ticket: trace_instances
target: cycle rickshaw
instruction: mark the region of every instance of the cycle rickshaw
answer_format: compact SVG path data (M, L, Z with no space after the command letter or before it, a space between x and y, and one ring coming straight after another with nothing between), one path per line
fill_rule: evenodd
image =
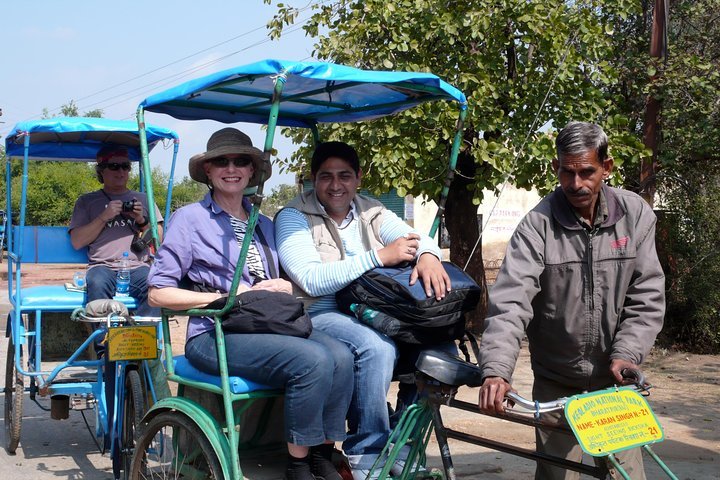
M293 62L277 60L267 60L223 71L191 81L145 99L138 108L139 129L143 138L145 112L164 113L183 120L211 119L224 123L248 122L268 125L263 153L269 159L277 126L310 128L317 141L319 122L357 122L394 114L428 101L443 100L454 102L458 109L458 119L452 143L450 171L454 168L460 146L467 101L461 92L432 74L358 70L350 67L320 62ZM228 375L220 318L233 306L235 294L230 293L225 307L220 310L162 311L166 355L171 353L168 319L172 314L214 316L221 371L218 377L205 374L191 367L182 355L167 364L169 380L179 383L178 396L161 400L151 408L145 417L131 466L131 478L245 478L240 462L239 418L247 407L259 399L279 396L283 393ZM203 407L183 396L185 387L194 387L220 395L224 409L223 419L219 422ZM248 222L248 232L252 232L257 222L265 178L261 178L260 184L251 196L253 206ZM252 235L245 234L230 292L236 292ZM145 184L150 195L153 186Z
M135 424L143 414L148 402L146 397L154 394L146 364L129 364L127 355L108 353L110 360L120 360L106 365L105 359L82 359L88 348L113 329L130 323L132 319L124 308L133 310L137 304L133 297L116 298L120 303L110 307L108 313L94 317L83 310L86 293L80 288L69 288L65 285L23 286L22 263L87 263L87 249L74 250L66 227L26 225L28 182L31 175L30 161L94 162L99 149L107 144L125 145L132 161L138 161L141 156L136 122L91 118L61 117L17 123L6 139L6 174L8 218L16 218L17 225L8 224L7 246L8 254L8 295L11 306L6 331L9 341L6 367L4 412L7 452L14 454L20 441L25 393L44 410L49 409L38 402L37 395L51 398L50 409L52 418L67 418L69 409L94 412L94 436L110 448L115 476L129 463ZM44 357L44 314L72 313L72 320L99 323L103 326L94 330L63 362L47 361ZM178 138L174 131L149 125L145 134L150 149L163 141L172 142L177 154ZM12 215L12 176L21 174L19 211ZM103 379L103 368L114 368L114 384L122 388L107 388ZM141 164L140 176L149 177L149 164ZM156 339L147 358L156 357L158 343ZM158 322L156 318L149 328L156 332ZM168 188L168 212L171 192ZM25 381L26 376L29 380L29 389Z
M428 101L441 100L455 102L458 108L458 118L450 152L448 178L452 176L460 146L466 112L466 99L462 93L432 74L370 71L322 62L296 62L267 60L198 78L148 98L138 107L138 121L142 139L145 112L164 113L183 120L211 119L224 123L249 122L267 125L264 152L269 161L276 126L310 128L318 141L317 124L363 121L394 114ZM193 368L182 355L167 364L169 380L179 383L178 396L161 400L146 413L131 464L131 478L246 478L240 461L241 457L240 430L245 427L237 420L251 404L259 399L279 396L283 393L228 375L221 319L233 304L235 294L231 293L222 310L162 311L166 355L172 352L168 321L171 315L206 315L214 318L220 368L220 376L208 375ZM455 476L447 441L448 437L493 448L506 448L492 441L481 442L471 436L444 427L440 410L442 404L477 412L477 406L455 401L454 394L460 385L478 386L478 369L468 361L429 350L418 362L418 383L425 396L403 414L386 447L387 460L384 465L375 465L381 479L390 478L389 470L405 445L411 447L400 479L413 479L419 466L425 464L425 450L434 429L440 445L446 477L453 480ZM223 414L219 421L199 404L183 396L185 387L192 387L216 394L222 398ZM253 206L248 222L250 233L255 226L263 196L264 177L255 191L250 192ZM437 232L450 182L446 180L439 203L438 213L430 231L432 237ZM251 236L245 235L237 265L244 264ZM229 292L236 292L240 277L238 267ZM518 455L531 455L511 446L505 450ZM152 185L145 186L151 195ZM593 475L595 470L582 470ZM531 408L531 417L537 412Z

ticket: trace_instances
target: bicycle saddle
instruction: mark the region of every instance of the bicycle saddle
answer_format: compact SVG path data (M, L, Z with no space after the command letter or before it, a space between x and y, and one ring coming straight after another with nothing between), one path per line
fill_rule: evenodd
M480 368L473 364L465 361L461 358L443 351L437 350L429 349L421 352L416 363L417 370L426 375L442 383L453 386L457 386L466 385L472 387L480 386L482 382Z

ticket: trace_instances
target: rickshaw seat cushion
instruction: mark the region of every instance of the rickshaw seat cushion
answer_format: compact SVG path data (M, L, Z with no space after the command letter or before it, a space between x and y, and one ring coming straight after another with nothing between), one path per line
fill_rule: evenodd
M69 291L62 285L47 285L24 288L21 291L21 301L19 308L24 311L37 309L51 311L70 311L85 306L85 294L81 292ZM115 298L122 301L128 309L132 310L137 308L137 301L131 297Z
M416 363L416 367L418 371L444 384L455 386L466 385L472 387L480 386L482 382L481 371L478 366L468 362L457 356L444 351L432 349L428 349L421 352Z
M220 376L207 373L199 370L190 364L190 363L184 355L173 356L175 373L190 380L206 383L222 388ZM274 388L261 384L236 376L229 376L230 391L234 394L239 394L262 390L272 390Z

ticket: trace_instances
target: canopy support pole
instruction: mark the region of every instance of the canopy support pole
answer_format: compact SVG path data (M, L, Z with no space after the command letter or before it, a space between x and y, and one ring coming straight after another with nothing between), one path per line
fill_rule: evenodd
M156 212L154 206L154 195L152 181L151 169L149 159L149 152L147 140L147 135L143 109L141 105L137 110L138 130L140 144L142 171L144 171L143 179L148 202L148 214L151 227L153 242L155 246L155 252L159 249L160 245Z
M445 206L449 192L450 186L454 178L457 161L462 140L463 140L464 123L467 113L467 109L462 107L457 123L456 130L449 161L448 170L438 203L438 209L429 234L430 238L434 238L439 228L441 220L445 211Z

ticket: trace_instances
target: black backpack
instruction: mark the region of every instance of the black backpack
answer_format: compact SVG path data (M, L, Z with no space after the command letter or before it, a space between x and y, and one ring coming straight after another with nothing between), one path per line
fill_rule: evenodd
M474 310L480 299L482 291L475 281L462 270L451 262L442 262L451 282L451 291L440 301L427 296L420 280L410 287L409 281L413 266L377 268L367 272L337 293L336 298L339 308L342 312L356 317L394 340L412 344L431 345L462 338L465 331L465 312Z

